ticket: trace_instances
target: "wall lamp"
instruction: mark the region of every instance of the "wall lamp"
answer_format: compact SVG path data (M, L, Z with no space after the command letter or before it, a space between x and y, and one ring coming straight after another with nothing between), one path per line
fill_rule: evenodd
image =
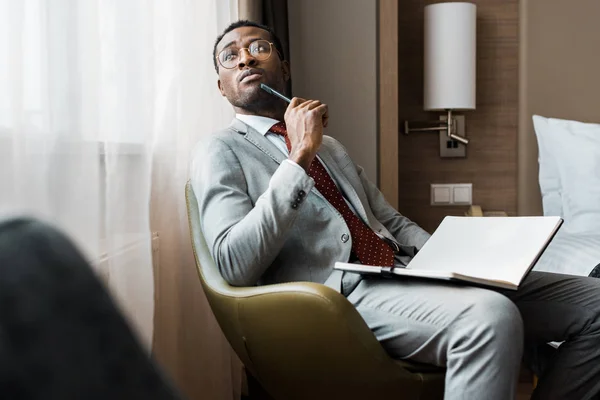
M476 103L476 5L472 3L458 2L432 4L425 7L424 20L424 111L444 111L445 115L440 116L441 121L404 122L404 134L415 132L445 132L448 138L466 145L470 142L464 135L464 121L453 115L453 111L460 110L474 110ZM411 124L426 124L431 126L413 128Z

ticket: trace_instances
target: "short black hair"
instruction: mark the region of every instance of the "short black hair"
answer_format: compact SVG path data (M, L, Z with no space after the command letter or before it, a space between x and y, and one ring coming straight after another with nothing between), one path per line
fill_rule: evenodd
M270 35L274 44L276 49L279 53L281 60L285 60L285 56L284 54L283 47L280 40L272 29L268 26L255 22L247 20L239 20L230 24L216 39L213 49L213 61L216 72L218 73L218 63L216 57L217 56L216 52L217 46L224 36L228 33L235 29L242 27L256 27L267 31Z

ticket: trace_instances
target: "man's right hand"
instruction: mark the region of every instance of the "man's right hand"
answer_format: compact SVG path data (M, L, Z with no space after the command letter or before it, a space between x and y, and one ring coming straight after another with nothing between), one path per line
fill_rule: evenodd
M287 130L287 134L291 145L291 150L289 158L308 171L313 160L322 142L323 128L327 126L328 120L328 106L317 100L306 100L298 97L294 97L288 107L285 114L285 121Z

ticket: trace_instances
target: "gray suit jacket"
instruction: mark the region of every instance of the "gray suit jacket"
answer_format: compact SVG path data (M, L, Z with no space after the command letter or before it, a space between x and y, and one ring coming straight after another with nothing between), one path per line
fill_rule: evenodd
M295 281L310 281L325 284L341 292L343 279L345 292L348 286L354 286L360 278L355 274L343 278L341 273L333 268L336 261L348 262L352 245L349 230L342 216L314 187L314 181L302 169L284 161L287 157L264 136L238 119L234 119L230 126L199 143L194 152L191 168L191 182L198 200L203 232L208 245L224 279L234 286L247 286ZM332 137L324 136L322 145L318 153L346 198L362 220L374 230L399 246L401 251L397 259L413 256L430 235L391 207L374 184L368 180L362 168L353 163L344 147Z

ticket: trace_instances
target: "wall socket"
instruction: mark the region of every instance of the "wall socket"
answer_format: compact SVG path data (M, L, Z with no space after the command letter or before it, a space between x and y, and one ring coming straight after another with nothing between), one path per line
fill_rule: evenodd
M440 150L440 158L466 158L466 146L458 141L450 139L447 134L446 129L439 132ZM465 115L454 115L453 117L456 121L457 126L455 134L465 137ZM440 120L447 121L447 116L445 115L440 116Z

